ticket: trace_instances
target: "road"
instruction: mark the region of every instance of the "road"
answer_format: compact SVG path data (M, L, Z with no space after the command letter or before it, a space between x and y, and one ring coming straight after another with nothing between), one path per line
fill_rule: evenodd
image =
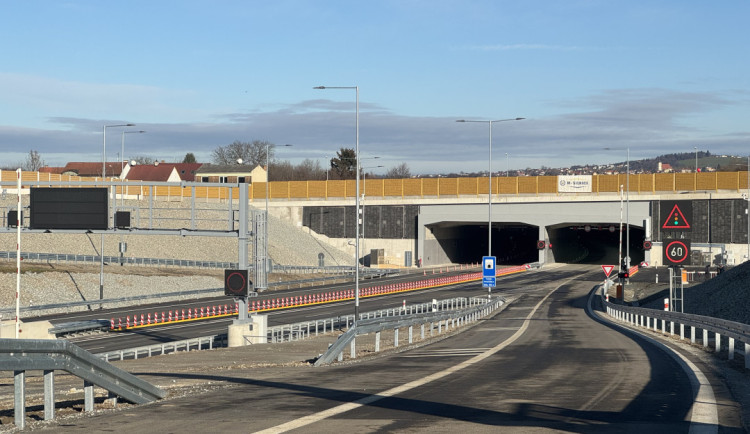
M677 357L652 340L610 324L587 310L593 285L601 280L600 272L583 267L567 267L558 271L556 279L524 280L508 287L520 297L500 313L455 336L432 345L359 362L319 368L303 367L264 371L242 378L230 377L229 372L172 373L176 377L186 375L226 385L203 394L178 398L108 414L70 420L54 428L57 432L120 430L130 432L346 432L576 432L580 433L635 432L719 432L742 432L736 403L729 398L720 380L707 373L700 390L690 382L694 372L685 370ZM688 352L681 357L693 358Z
M101 353L199 337L224 334L233 318L219 318L191 322L170 324L105 334L87 335L67 338L73 343L91 352ZM464 284L455 285L402 293L360 299L360 313L402 306L404 302L408 304L428 303L435 299L445 299L455 297L486 296L487 290L481 287L481 282L472 282ZM104 312L88 312L51 318L55 322L74 321L131 315L137 312L160 312L232 303L232 299L227 297L215 298L190 301L178 301L139 307L108 310ZM353 313L353 301L345 301L298 308L294 308L268 312L268 326L315 320L329 319ZM498 278L499 283L507 295L528 281L551 278L549 271L534 271ZM312 294L353 288L351 283L330 286L276 291L262 294L258 299L269 298L301 296ZM419 274L407 274L365 283L361 287L399 283L430 278ZM454 271L449 273L441 273L441 277L467 273L467 271Z

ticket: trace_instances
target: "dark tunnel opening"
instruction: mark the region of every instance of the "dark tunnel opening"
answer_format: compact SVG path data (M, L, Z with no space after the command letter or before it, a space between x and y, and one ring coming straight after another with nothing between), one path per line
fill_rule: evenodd
M618 264L620 240L619 224L585 225L571 224L567 225L547 228L555 262L562 263L595 264ZM643 242L645 238L645 232L643 228L630 225L630 247L631 265L636 265L643 261L645 257ZM627 236L625 227L623 227L622 240L622 258L626 256L627 249L626 242Z
M494 224L492 231L492 247L491 256L496 256L498 265L517 265L538 261L538 252L535 247L538 236L538 227L520 224ZM458 225L443 231L437 229L433 230L442 249L451 263L480 263L482 258L488 254L488 236L487 225L468 225ZM442 232L450 232L451 236L443 237L438 236Z

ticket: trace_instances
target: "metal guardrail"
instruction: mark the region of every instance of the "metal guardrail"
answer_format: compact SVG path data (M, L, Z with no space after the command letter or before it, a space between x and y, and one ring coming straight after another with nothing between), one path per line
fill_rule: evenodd
M107 362L115 360L135 359L157 355L162 355L182 351L200 350L217 348L227 346L227 334L221 334L213 336L207 336L165 343L120 350L112 352L102 353L96 354L96 356Z
M95 355L106 361L121 360L128 358L134 359L172 353L179 351L188 351L209 349L225 347L228 342L227 334L219 334L183 340L150 345L97 354ZM289 342L307 338L339 329L347 328L354 323L354 315L344 315L325 319L275 326L267 329L267 343L273 343ZM431 309L436 308L444 311L474 305L487 303L485 299L471 298L452 298L450 299L440 300L435 303L424 303L361 313L361 319L392 318L398 316L402 317L427 312Z
M728 359L733 360L735 356L735 340L744 343L743 355L746 369L750 369L750 325L706 316L628 306L611 303L602 297L602 302L606 309L607 314L620 321L626 322L634 326L658 331L660 325L662 333L676 334L675 325L679 325L680 340L685 340L685 327L690 327L690 337L692 344L696 343L697 330L702 330L702 343L705 349L710 345L709 333L713 334L716 353L722 350L722 336L727 338ZM669 331L666 330L669 323Z
M237 268L237 262L217 261L186 260L182 259L131 257L110 256L104 255L104 263L115 264L152 266L172 266L179 267L233 269ZM272 264L272 271L288 274L310 274L314 273L345 274L354 272L354 266L300 266L277 264ZM100 263L102 258L98 255L61 254L50 253L21 252L21 256L25 260L44 262L85 262ZM0 251L0 259L15 260L16 256L16 251ZM389 270L383 269L363 269L364 274L378 274ZM248 269L253 269L253 264L248 264Z
M422 325L422 333L424 333L424 325L429 323L432 334L434 323L438 323L438 334L442 333L443 321L447 331L450 323L460 325L475 321L491 312L505 303L505 298L499 297L492 300L475 298L478 300L484 300L483 304L469 308L455 311L418 314L409 316L400 316L368 319L359 321L345 333L315 362L315 367L331 363L337 357L342 361L344 349L351 345L351 356L355 358L355 340L358 335L376 332L376 352L379 351L379 332L386 330L394 330L394 345L398 346L398 329L409 327L409 340L411 344L412 336L411 328L415 325Z
M348 328L350 324L354 324L354 314L323 319L281 325L268 328L268 343L278 343L286 341L296 341L338 329ZM436 303L422 303L372 311L360 314L360 321L365 319L384 318L427 313L436 310L444 311L458 309L479 303L476 298L469 299L460 297L436 301Z
M0 339L0 370L14 372L14 411L15 425L20 429L25 428L25 416L26 410L25 401L26 393L25 386L26 370L44 370L44 412L45 420L54 419L54 370L63 370L84 380L84 409L88 412L93 411L94 401L94 385L103 388L113 394L133 403L140 404L151 402L166 396L166 392L139 378L106 362L68 341L48 340Z
M223 288L210 288L206 289L192 290L168 293L152 294L137 296L114 298L98 300L87 300L72 302L20 307L20 312L23 313L44 311L54 309L66 309L75 307L107 304L122 303L172 297L177 297L195 295L209 295L213 293L218 293L223 294ZM318 283L324 283L328 281L333 281L341 279L343 275L335 275L325 277L276 282L269 283L269 289L299 287L306 285ZM398 273L397 270L382 269L372 273L367 277L371 279L384 277L392 273ZM13 313L16 308L6 307L0 309L0 314ZM79 331L96 328L89 324L82 324L83 329L74 331Z

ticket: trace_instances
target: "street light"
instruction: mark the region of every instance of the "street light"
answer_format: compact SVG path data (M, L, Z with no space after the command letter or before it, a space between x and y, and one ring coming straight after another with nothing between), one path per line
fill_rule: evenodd
M630 266L630 241L629 206L629 183L630 173L629 169L630 153L630 147L625 148L627 152L626 175L626 247L625 270L627 272L629 272ZM611 148L607 147L603 150L622 150L622 148Z
M135 131L136 130L132 131L123 131L122 134L121 152L120 156L121 162L121 176L122 174L123 169L124 171L124 152L125 134L137 133L140 134L147 132L143 130L139 130Z
M126 127L135 126L135 124L131 123L124 124L108 125L103 126L103 143L102 166L102 182L106 177L106 128L122 127ZM104 254L103 256L104 242L104 233L100 233L100 285L99 283L100 290L100 300L102 300L104 291L103 284ZM100 309L104 306L100 305Z
M269 199L270 165L269 161L270 143L266 142L266 181L265 185L266 189L265 196L265 223L264 254L265 254L263 266L263 276L265 276L258 288L260 290L267 289L267 271L268 249L268 242L269 210ZM291 144L278 145L280 146L287 147L291 147Z
M359 214L360 206L359 202L360 190L359 143L359 90L358 86L339 86L335 87L325 86L319 86L312 88L317 90L336 89L346 89L355 90L355 146L356 168L356 184L355 207L357 218L355 234L355 309L354 319L355 325L358 320L359 312L359 238Z
M509 177L509 155L506 151L505 155L506 159L506 177Z
M492 124L497 122L516 121L524 120L526 118L520 117L514 118L496 120L455 120L458 122L487 123L489 126L489 155L488 162L489 166L488 179L488 256L492 256L491 243L492 212L492 185L491 181L492 175Z
M362 240L364 245L366 239L365 212L365 207L366 185L366 170L370 169L379 168L383 168L383 165L378 165L376 166L362 167L363 173L363 181L362 204ZM378 157L370 157L373 159L380 158ZM371 264L372 258L370 258L370 266ZM365 248L366 253L366 247L362 246ZM357 253L359 256L360 252Z

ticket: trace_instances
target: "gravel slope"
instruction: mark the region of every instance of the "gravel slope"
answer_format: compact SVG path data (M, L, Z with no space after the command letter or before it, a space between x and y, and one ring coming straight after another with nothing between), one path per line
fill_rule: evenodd
M105 235L104 240L104 255L117 255L120 239L128 244L126 256L137 257L220 261L237 262L238 253L236 238L220 237L123 235ZM69 267L70 263L49 264L50 271L24 264L22 270L37 270L22 274L21 306L31 306L99 299L99 274L97 265ZM130 266L121 267L114 264L105 266L104 280L105 298L113 298L211 288L223 288L223 275L215 270L202 270L171 268L164 276L152 275L159 270L152 267L146 272ZM323 243L300 228L271 215L269 222L269 255L275 264L301 266L317 266L319 253L325 254L325 265L352 265L353 256ZM101 236L88 234L22 234L21 250L27 252L99 255ZM154 204L155 216L161 217L153 226L178 228L189 227L190 204L186 202L159 202ZM201 203L196 205L200 229L228 230L228 205L220 203ZM0 308L14 307L16 287L15 260L10 260L5 268L12 267L12 273L0 273ZM0 251L16 251L16 233L0 233ZM126 201L125 205L148 210L148 202ZM0 209L16 203L7 199L0 202ZM141 225L147 225L146 212L142 211ZM249 247L248 257L252 258L252 243ZM39 313L28 313L21 316L35 315Z

